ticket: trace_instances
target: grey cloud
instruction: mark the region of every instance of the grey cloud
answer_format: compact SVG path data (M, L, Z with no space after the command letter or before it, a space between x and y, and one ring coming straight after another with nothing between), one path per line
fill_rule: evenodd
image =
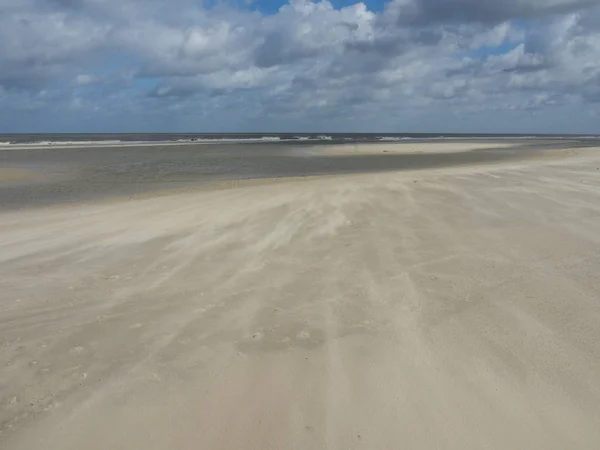
M273 32L266 36L261 44L256 51L255 56L255 61L258 67L262 67L266 68L275 66L288 64L302 59L317 55L319 50L315 48L312 49L303 47L290 40L286 35L280 32Z
M50 0L49 3L53 4L58 7L68 8L72 9L76 9L80 10L84 8L89 4L86 0Z
M597 6L597 0L462 0L397 0L398 23L422 25L436 23L466 23L470 22L493 23L498 23L514 19L527 19L538 18L554 14L565 14Z
M380 35L368 40L359 40L361 39L348 40L345 44L347 49L364 54L373 53L377 53L382 56L391 57L398 56L414 48L425 46L425 47L438 45L443 39L444 35L442 31L429 29L415 30L410 29L397 31L393 33L388 33Z

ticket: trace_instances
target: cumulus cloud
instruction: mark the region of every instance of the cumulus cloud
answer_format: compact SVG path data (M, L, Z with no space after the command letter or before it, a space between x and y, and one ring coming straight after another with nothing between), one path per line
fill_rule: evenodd
M536 131L556 131L549 126L560 115L569 113L569 120L562 122L566 132L593 131L600 95L600 6L596 0L391 0L377 13L360 3L337 9L327 1L292 0L273 14L220 4L210 9L193 0L158 1L108 0L0 0L0 130L69 128L76 129L121 127L135 129L309 129L381 130L518 131L527 124Z

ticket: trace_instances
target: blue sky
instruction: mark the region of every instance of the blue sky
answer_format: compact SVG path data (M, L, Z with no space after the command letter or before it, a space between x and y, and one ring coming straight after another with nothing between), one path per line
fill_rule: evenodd
M0 132L352 131L600 133L600 5L594 0L399 0L359 3L350 1L312 2L307 0L210 2L194 0L146 0L1 0L0 5Z

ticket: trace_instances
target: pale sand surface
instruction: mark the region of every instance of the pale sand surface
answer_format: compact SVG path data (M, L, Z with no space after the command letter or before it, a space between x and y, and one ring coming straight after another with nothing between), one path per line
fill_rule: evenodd
M320 150L323 153L333 155L351 155L356 154L365 155L382 153L403 154L434 154L464 152L476 150L484 148L489 149L506 149L523 145L526 141L522 140L518 141L481 141L467 142L458 140L458 141L423 142L415 141L408 141L373 143L362 143L355 145L350 144L338 145L332 145Z
M0 216L0 445L1 449L402 449L600 449L600 157L599 150L587 150L552 159L458 168L329 177L120 201L6 212Z

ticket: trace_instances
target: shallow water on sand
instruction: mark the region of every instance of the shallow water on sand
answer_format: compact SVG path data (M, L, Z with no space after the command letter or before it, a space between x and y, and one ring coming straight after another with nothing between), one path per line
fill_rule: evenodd
M495 162L529 157L543 150L567 146L566 141L547 141L524 140L515 142L513 147L497 149L488 141L482 141L479 149L455 153L422 153L398 154L375 150L369 154L352 154L328 155L322 152L326 145L273 143L267 144L204 145L200 144L178 145L119 146L107 147L30 148L0 151L0 164L3 168L25 171L36 176L15 180L0 180L0 208L4 210L134 195L165 189L184 187L226 180L262 178L298 177L420 169ZM580 141L567 143L570 146L591 145Z

